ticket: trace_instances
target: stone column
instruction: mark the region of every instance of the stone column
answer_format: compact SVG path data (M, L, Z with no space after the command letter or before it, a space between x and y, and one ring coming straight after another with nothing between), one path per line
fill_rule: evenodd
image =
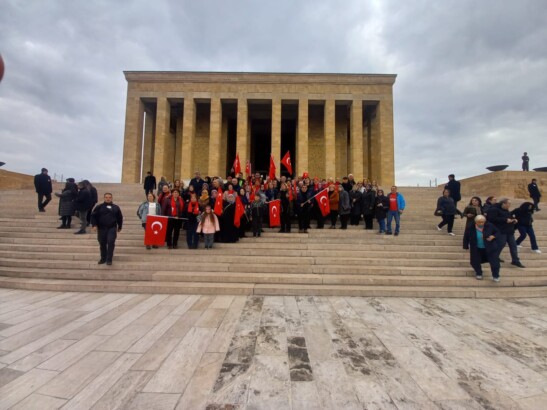
M324 125L325 147L325 178L336 178L336 154L335 131L335 99L326 99L324 107Z
M237 123L236 146L236 154L238 152L243 174L247 160L250 160L250 144L249 131L248 108L248 103L246 97L239 97L237 105ZM233 162L233 158L227 160Z
M296 174L301 175L308 170L308 150L309 152L308 143L308 98L299 98L298 115L298 121L297 144L297 156L296 160L297 170Z
M378 104L376 108L376 118L372 128L373 132L371 136L372 162L371 166L373 174L373 178L380 184L385 187L391 186L395 183L394 168L394 138L393 115L393 110L392 95L388 94Z
M222 109L220 97L211 97L210 124L209 151L209 161L207 174L211 176L217 176L221 175L220 164L220 147L222 120Z
M155 117L154 112L150 109L145 107L145 116L143 150L142 180L143 181L149 171L153 173L154 155L154 143L155 121Z
M174 162L174 179L181 179L181 175L182 143L183 119L183 112L177 117L175 135L175 146L174 150L175 155Z
M276 177L280 176L282 170L281 168L282 166L284 171L284 166L280 164L281 157L286 153L281 153L281 128L282 106L281 99L275 96L272 100L272 114L271 137L271 153L273 157L276 164Z
M363 180L363 107L362 100L358 99L354 99L352 102L350 123L350 136L351 150L350 154L351 162L351 167L348 173L352 173L356 180Z
M143 133L144 105L139 96L133 94L128 90L126 106L126 114L124 138L123 160L122 169L122 183L140 183L141 171L141 164L142 142Z
M169 175L165 175L167 170L166 166L168 157L167 140L170 136L169 133L170 111L170 105L168 99L165 97L158 97L157 100L155 140L154 159L154 174L159 182L162 175L169 179Z
M184 108L182 132L182 143L181 152L178 154L181 156L180 173L182 179L190 179L194 176L193 161L193 156L195 141L196 115L196 107L193 95L190 94L185 96L184 101Z

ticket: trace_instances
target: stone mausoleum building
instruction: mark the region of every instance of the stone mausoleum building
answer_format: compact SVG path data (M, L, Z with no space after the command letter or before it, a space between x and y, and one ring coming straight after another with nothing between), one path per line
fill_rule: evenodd
M202 175L225 177L229 173L237 152L244 171L247 159L251 161L253 172L268 173L270 152L276 163L278 175L287 171L278 163L286 152L290 151L294 172L298 175L308 172L311 177L339 177L352 173L358 180L367 177L386 187L394 183L393 85L396 75L269 73L178 72L130 72L124 72L128 84L123 159L122 182L139 183L149 170L158 177L189 179L198 169Z

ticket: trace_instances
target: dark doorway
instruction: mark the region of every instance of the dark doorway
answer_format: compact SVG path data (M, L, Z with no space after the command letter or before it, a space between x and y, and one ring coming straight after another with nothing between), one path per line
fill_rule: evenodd
M227 150L226 171L225 175L229 175L231 171L236 155L237 128L237 118L227 118ZM242 168L242 172L244 172L245 160L240 158Z
M259 172L260 174L267 175L269 170L269 164L271 145L271 119L252 119L250 123L251 129L251 161L253 169L253 172Z

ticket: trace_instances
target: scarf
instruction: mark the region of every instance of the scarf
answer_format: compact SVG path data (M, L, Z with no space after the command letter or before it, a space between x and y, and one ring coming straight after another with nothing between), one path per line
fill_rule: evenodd
M180 207L181 204L180 199L177 201L175 201L174 197L171 197L171 216L176 217L178 217L178 211Z
M200 214L199 213L199 206L198 202L189 202L188 205L188 213L196 215Z
M207 190L203 190L201 195L199 199L201 200L199 201L207 201L209 199L209 195Z

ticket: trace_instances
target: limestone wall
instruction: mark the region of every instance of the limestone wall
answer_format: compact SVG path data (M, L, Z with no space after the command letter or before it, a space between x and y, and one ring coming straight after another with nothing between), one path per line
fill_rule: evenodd
M0 189L34 189L34 176L30 175L23 174L0 169Z
M543 196L547 186L547 173L543 172L502 171L498 171L460 180L462 188L462 195L468 196L477 195L483 198L493 195L497 197L505 196L512 198L529 199L527 187L533 178L537 179L538 185Z

